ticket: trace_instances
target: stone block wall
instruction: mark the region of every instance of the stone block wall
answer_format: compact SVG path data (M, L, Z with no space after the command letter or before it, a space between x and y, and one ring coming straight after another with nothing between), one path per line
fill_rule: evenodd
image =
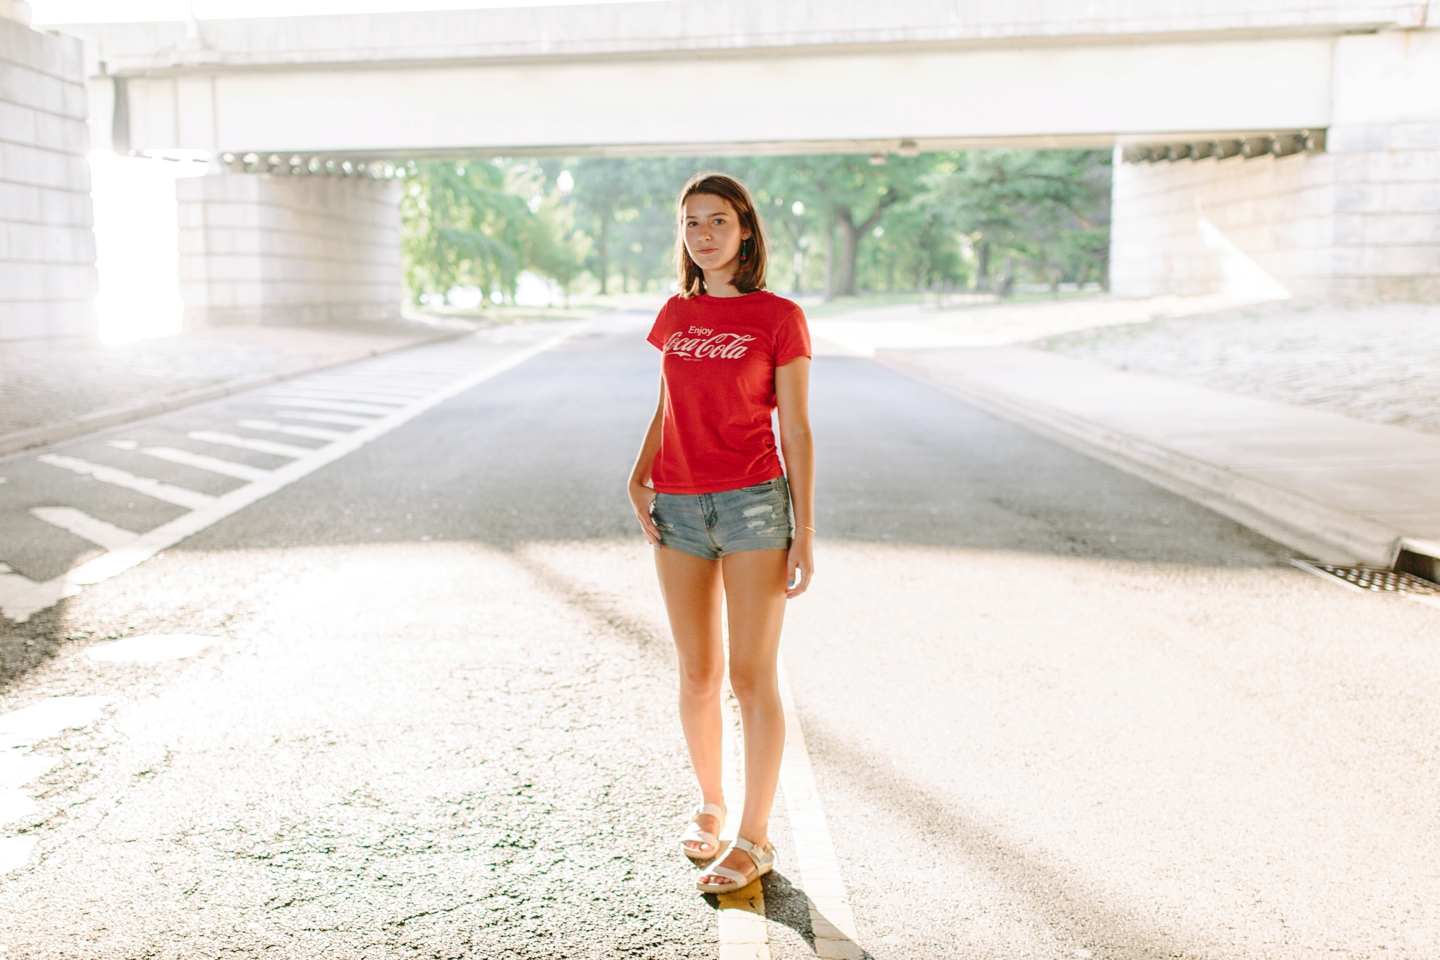
M96 329L94 303L97 287L88 149L87 104L81 41L37 30L0 16L0 340L93 335Z
M1332 280L1335 186L1333 156L1297 154L1281 158L1271 156L1146 163L1115 163L1111 259L1111 290L1121 296L1226 294L1241 297L1325 296Z
M218 325L293 325L383 320L398 317L402 298L399 217L399 183L382 180L229 173L177 181L180 225L180 277L186 329Z
M1440 29L1342 38L1336 41L1332 117L1324 153L1131 163L1115 162L1111 257L1111 290L1123 296L1222 294L1259 298L1287 296L1440 301Z

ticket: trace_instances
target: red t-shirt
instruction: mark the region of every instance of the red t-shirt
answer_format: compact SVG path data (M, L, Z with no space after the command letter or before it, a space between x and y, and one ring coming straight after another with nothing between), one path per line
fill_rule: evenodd
M714 493L763 483L782 475L771 418L775 405L775 369L812 352L804 313L794 302L764 291L737 297L719 298L703 295L685 299L673 297L663 306L647 339L662 352L662 372L666 388L661 444L652 469L652 482L657 492L672 494Z

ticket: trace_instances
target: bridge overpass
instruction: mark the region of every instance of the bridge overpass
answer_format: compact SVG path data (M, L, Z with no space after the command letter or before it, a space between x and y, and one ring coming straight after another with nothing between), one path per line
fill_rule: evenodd
M125 151L192 150L237 157L230 171L181 183L184 291L190 322L294 322L385 315L398 299L396 187L372 176L378 160L476 155L876 152L1015 146L1117 147L1111 281L1119 294L1233 292L1358 296L1440 296L1440 3L1126 0L1077 4L1054 0L918 0L801 2L655 2L400 14L65 27L82 42L93 144Z

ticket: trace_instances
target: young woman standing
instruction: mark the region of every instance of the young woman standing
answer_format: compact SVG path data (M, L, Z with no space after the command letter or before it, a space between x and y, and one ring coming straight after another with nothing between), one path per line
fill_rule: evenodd
M651 545L679 659L681 722L704 800L680 840L686 855L698 861L717 857L726 810L721 788L722 738L721 686L726 664L722 638L722 602L729 622L730 685L740 705L744 735L745 798L737 840L698 879L699 890L720 893L742 888L771 869L775 857L767 830L784 746L784 719L777 681L778 648L786 601L805 592L813 572L814 458L808 415L809 334L799 306L765 291L766 249L759 219L747 190L739 181L719 173L693 177L679 195L679 293L664 305L647 340L663 352L659 402L629 480L629 494L640 526ZM784 469L777 454L771 413L777 410Z

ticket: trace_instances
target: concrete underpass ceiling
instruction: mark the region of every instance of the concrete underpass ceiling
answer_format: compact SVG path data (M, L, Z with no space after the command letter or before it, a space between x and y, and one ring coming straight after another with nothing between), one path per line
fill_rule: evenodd
M358 161L501 156L695 156L836 153L880 154L993 148L1094 148L1328 128L1335 38L1318 34L1341 24L1304 17L1257 28L1259 13L1223 23L1149 16L1115 21L1127 36L1039 36L1032 24L1029 46L1001 37L953 36L948 47L874 27L868 45L845 43L823 32L783 50L753 31L806 5L738 3L754 21L726 50L681 49L686 43L724 39L701 30L666 38L658 24L638 19L640 5L621 5L630 33L671 47L603 56L521 55L524 50L461 61L441 54L482 40L442 36L420 15L401 37L360 28L385 18L288 18L284 21L208 22L175 43L175 24L89 27L98 69L100 47L128 76L97 76L91 84L92 142L123 151L203 150L215 154L300 155ZM324 60L347 44L377 56L369 66ZM717 121L703 105L733 92L736 105ZM143 75L133 75L121 49L152 57ZM532 12L511 23L517 45L528 23L545 19ZM510 21L477 12L437 23ZM1000 16L984 4L961 3L981 20ZM903 25L887 4L865 15ZM237 51L269 61L264 66L227 61ZM561 18L552 36L575 34L581 27ZM1186 40L1161 26L1194 25ZM1276 6L1279 0L1246 0L1245 8ZM1074 12L1065 23L1079 31L1084 18ZM744 20L734 9L709 19ZM436 57L426 65L414 61L422 50ZM601 15L602 7L587 8L581 21ZM1205 25L1232 31L1224 40ZM1247 39L1233 34L1247 23Z

